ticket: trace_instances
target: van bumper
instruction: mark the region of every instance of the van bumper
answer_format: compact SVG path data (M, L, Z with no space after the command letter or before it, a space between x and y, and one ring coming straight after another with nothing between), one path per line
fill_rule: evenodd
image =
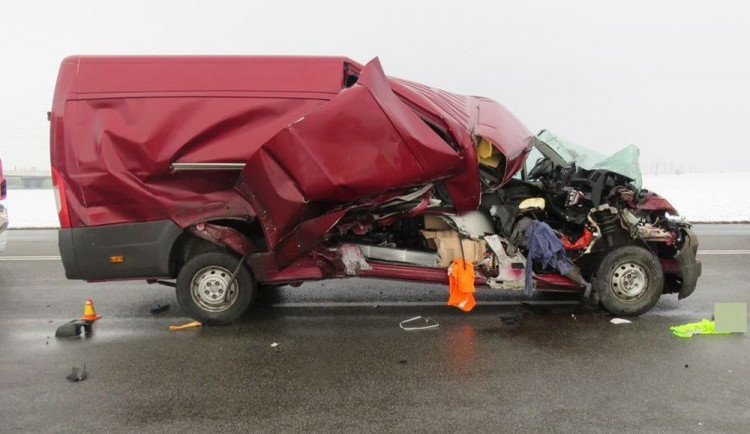
M692 294L696 287L698 278L702 273L702 263L696 259L699 244L696 234L690 229L685 229L685 234L686 240L682 250L677 254L676 259L679 265L679 275L682 281L682 286L678 294L678 299L682 299Z
M183 231L169 219L156 221L91 227L63 228L58 230L58 243L67 279L98 280L109 280L139 278L170 277L170 255L173 244ZM122 257L121 262L111 259L114 257Z

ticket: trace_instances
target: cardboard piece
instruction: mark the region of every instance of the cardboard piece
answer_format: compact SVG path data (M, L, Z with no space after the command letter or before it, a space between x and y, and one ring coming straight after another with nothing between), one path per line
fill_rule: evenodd
M439 231L448 230L452 229L441 217L434 215L424 215L424 229L426 230Z
M463 258L467 261L476 264L482 261L486 248L486 244L484 240L459 239L459 233L452 229L450 230L425 230L421 231L427 242L428 247L435 248L440 258L439 266L445 268L449 267L454 259ZM463 245L463 255L461 247Z

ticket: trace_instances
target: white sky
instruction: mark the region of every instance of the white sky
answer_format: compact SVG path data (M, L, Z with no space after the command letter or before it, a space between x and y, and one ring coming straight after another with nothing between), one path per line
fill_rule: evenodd
M454 92L489 96L510 108L533 132L545 127L572 141L610 153L629 143L640 145L643 170L652 173L655 162L683 170L714 171L747 170L747 139L750 135L750 8L745 1L631 1L626 2L586 1L383 1L373 2L277 1L76 1L4 2L0 16L0 152L6 170L16 167L49 168L47 115L60 60L70 54L300 54L345 55L363 63L379 55L387 73Z

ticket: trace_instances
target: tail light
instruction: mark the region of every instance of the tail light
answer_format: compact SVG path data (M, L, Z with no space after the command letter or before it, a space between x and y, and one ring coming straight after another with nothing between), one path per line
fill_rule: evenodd
M62 228L67 228L71 227L68 205L66 197L66 192L64 180L54 168L52 168L52 179L58 214L60 224Z

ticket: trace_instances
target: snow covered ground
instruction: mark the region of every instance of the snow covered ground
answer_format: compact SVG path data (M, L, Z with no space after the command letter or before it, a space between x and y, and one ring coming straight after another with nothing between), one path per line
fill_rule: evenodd
M750 172L738 172L734 173L715 173L672 175L663 175L659 176L649 175L644 176L643 187L659 194L667 199L687 220L697 222L750 222Z
M701 222L750 222L750 172L734 173L688 174L679 175L644 176L644 188L654 191L667 198L680 213L690 221ZM53 190L46 189L42 190L10 190L4 204L8 210L11 228L54 227L59 226Z
M53 189L34 189L32 190L8 190L6 199L2 203L7 208L8 212L9 228L29 228L58 227L59 223Z

